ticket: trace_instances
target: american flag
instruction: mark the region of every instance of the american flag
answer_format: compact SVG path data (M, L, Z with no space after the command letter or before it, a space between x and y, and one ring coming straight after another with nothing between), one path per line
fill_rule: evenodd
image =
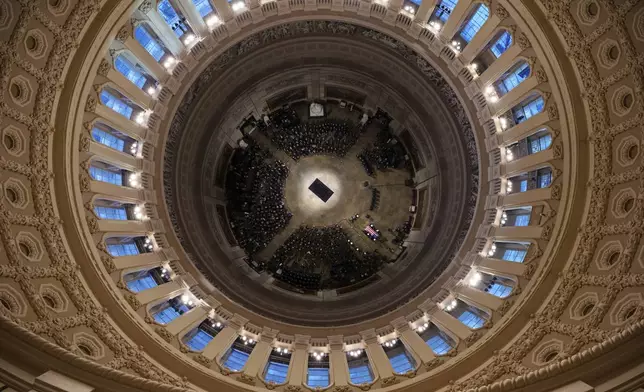
M379 235L376 231L375 229L368 225L367 225L364 230L371 236L378 237Z

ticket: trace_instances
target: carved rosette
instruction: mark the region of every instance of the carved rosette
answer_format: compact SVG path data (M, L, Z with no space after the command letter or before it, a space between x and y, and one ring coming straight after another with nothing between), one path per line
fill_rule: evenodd
M137 296L130 294L126 294L125 297L126 301L131 305L134 310L140 309L142 305L140 302L136 297Z
M85 111L89 112L93 112L96 110L97 104L97 100L94 96L90 95L87 100L86 103L85 107Z
M301 392L303 391L302 387L295 385L287 385L285 389L286 392ZM317 387L316 390L320 388L318 387Z
M123 43L129 38L131 37L131 29L130 25L126 24L119 30L115 38L120 42Z
M343 385L339 386L335 386L333 390L333 392L350 392L351 390L351 388L347 385Z
M400 381L395 375L393 376L387 377L382 379L382 386L386 387L389 386L394 385L400 382Z
M146 14L151 11L153 7L152 2L151 0L145 0L140 4L138 8L142 13Z
M165 340L165 341L169 343L173 341L174 339L174 335L173 335L164 327L157 327L156 329L155 327L155 332Z
M99 65L97 72L98 75L106 77L108 73L111 68L111 66L110 62L105 59L102 59L100 64Z
M242 373L238 375L236 379L241 382L248 385L253 386L255 386L256 382L254 378L244 373Z
M90 233L94 234L99 232L99 228L98 221L95 217L91 216L87 216L86 219L89 229Z
M528 38L527 37L524 33L521 33L517 36L516 41L517 43L523 51L524 50L528 48L532 46L531 45Z
M204 366L205 367L210 368L212 364L213 361L202 354L199 354L195 356L194 355L193 360L196 362Z
M502 6L498 4L495 10L495 14L499 17L499 19L503 20L509 17L509 14L507 10Z
M116 266L112 257L110 256L102 256L101 259L108 273L111 273L115 271L116 270Z

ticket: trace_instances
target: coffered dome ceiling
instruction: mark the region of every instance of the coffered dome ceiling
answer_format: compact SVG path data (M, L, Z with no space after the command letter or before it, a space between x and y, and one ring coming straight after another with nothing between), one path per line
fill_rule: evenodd
M275 390L293 392L316 389L307 376L319 355L328 370L326 390L338 392L378 389L467 391L551 390L576 382L597 390L630 391L640 387L644 321L644 255L641 240L644 218L641 145L644 119L644 3L634 0L357 1L250 0L230 4L225 1L0 0L0 348L0 386L21 390L61 387L52 377L33 378L49 370L98 391ZM390 116L389 128L414 161L411 185L417 206L401 257L379 270L373 282L350 290L320 290L308 295L279 286L270 275L251 269L228 226L224 182L230 156L242 138L241 125L251 117L258 119L291 91L305 91L304 102L330 103L336 90L361 99L358 110ZM270 379L266 370L286 360L284 379ZM355 379L356 357L369 368L366 382ZM403 351L410 366L401 372L390 358ZM169 5L178 18L168 25L163 19ZM244 361L238 369L230 363L235 349Z

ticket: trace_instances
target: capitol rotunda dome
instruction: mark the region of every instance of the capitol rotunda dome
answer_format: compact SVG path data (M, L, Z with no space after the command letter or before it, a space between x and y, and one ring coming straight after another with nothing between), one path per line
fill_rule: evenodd
M644 131L644 0L0 0L0 391L330 391L641 391L644 387L644 160L641 150Z

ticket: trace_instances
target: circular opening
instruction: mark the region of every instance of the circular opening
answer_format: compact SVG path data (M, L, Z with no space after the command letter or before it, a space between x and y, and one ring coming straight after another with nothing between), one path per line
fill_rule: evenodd
M35 38L32 36L28 36L26 39L25 44L27 49L30 50L35 50L37 46L37 42Z
M634 198L631 197L624 201L623 207L625 212L630 212L634 206L634 202L635 202Z
M11 310L11 307L9 303L6 299L2 298L0 298L0 304L5 308L8 310Z
M638 307L634 306L629 309L628 309L624 315L625 319L628 319L634 316L635 313L637 308Z
M558 353L559 352L553 351L546 354L546 356L544 358L544 362L549 362L553 360L557 357Z
M48 2L51 7L56 7L60 6L61 2L61 0L49 0Z
M587 7L587 12L590 16L594 17L598 15L599 12L599 8L596 2L591 2Z
M619 252L613 252L609 257L607 261L608 265L612 266L613 265L616 263L619 257Z
M14 83L10 86L10 91L11 95L15 98L19 98L21 94L22 90L21 91L21 87Z
M22 254L28 257L31 255L31 250L29 246L22 242L19 243L19 248Z
M13 150L15 147L15 140L11 135L7 134L5 134L3 138L3 140L5 147L9 150Z
M56 301L49 295L43 295L43 299L47 307L54 309L56 308Z
M6 191L5 191L7 199L11 202L14 203L18 200L18 196L16 192L11 188L6 188Z
M584 316L585 316L591 313L595 305L592 303L588 303L590 304L586 304L581 310L581 315Z
M634 102L634 99L633 94L629 93L624 96L622 100L622 103L625 108L631 108Z
M617 60L619 55L619 50L617 46L615 44L608 49L608 56L610 60Z
M88 356L91 356L92 354L92 352L90 348L86 345L81 343L82 344L78 344L78 347L82 353Z
M634 144L628 148L627 154L629 158L630 159L635 159L638 153L638 146Z

